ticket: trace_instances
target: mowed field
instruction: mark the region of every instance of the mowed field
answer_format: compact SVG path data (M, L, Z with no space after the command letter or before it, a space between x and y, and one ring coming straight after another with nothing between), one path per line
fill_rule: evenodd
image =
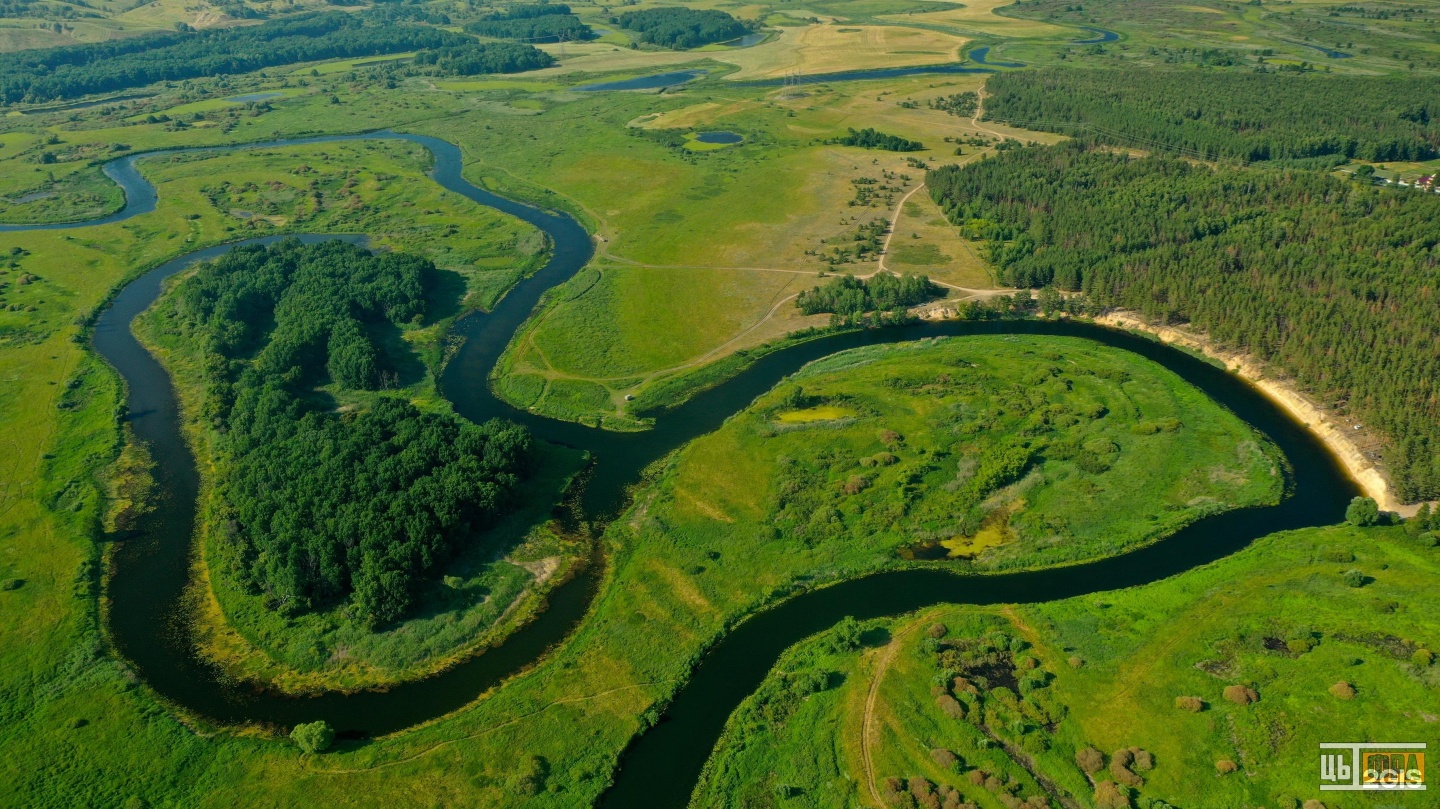
M887 19L953 27L958 31L999 37L1056 39L1075 38L1078 30L1045 22L1021 19L997 14L995 10L1014 5L1013 0L974 0L963 4L962 8L950 8L929 12L886 15Z
M957 36L931 30L893 26L831 24L784 29L772 40L753 47L713 54L714 59L741 67L739 71L727 76L731 80L774 78L796 73L808 75L854 70L944 63L958 60L960 50L968 40Z

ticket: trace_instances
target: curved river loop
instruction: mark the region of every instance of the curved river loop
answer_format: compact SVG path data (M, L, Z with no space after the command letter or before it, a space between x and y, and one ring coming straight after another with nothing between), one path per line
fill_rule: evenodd
M650 463L709 431L809 361L862 345L991 333L1075 336L1141 355L1173 371L1274 441L1289 461L1288 496L1277 505L1232 511L1205 518L1156 543L1123 555L1072 566L1028 572L960 576L935 566L875 574L800 593L749 618L716 642L673 698L656 725L633 739L601 804L607 807L684 806L729 714L759 685L782 650L848 616L865 619L901 614L935 604L1038 603L1153 582L1217 560L1272 532L1337 522L1357 488L1319 439L1246 382L1196 357L1132 334L1071 321L934 322L830 335L767 354L735 377L659 414L653 429L636 433L608 432L515 409L492 394L488 381L502 352L547 290L574 276L593 256L592 238L574 219L498 197L463 180L460 148L437 138L389 131L127 155L103 166L126 193L124 209L95 221L60 225L4 225L0 231L71 228L115 222L155 210L158 191L138 173L136 162L148 156L366 139L401 139L427 147L435 158L431 176L440 186L540 228L552 242L552 256L543 268L514 287L491 312L466 315L453 326L464 344L442 372L441 388L458 413L476 422L499 416L523 424L541 439L589 451L597 464L581 499L584 512L604 518L623 506L626 489ZM107 588L109 633L118 651L161 698L216 723L285 726L322 719L350 738L389 734L461 708L503 680L535 663L582 621L596 590L599 564L552 593L546 611L500 644L433 676L380 690L293 697L227 678L195 652L182 605L190 574L199 479L194 458L182 435L179 409L168 374L131 334L131 321L160 296L163 279L232 248L233 244L199 250L156 267L125 286L95 321L93 345L126 381L127 420L156 460L157 505L116 548ZM305 241L361 236L308 236Z

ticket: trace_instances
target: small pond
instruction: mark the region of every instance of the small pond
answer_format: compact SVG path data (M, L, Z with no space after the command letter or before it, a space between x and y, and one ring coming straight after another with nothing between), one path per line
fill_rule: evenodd
M700 143L713 144L723 144L727 145L740 143L744 141L743 136L729 131L717 131L713 132L707 132L697 133L694 139Z

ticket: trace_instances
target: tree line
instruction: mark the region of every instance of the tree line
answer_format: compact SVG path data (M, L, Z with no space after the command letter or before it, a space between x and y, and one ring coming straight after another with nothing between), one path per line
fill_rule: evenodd
M580 21L566 4L520 4L501 11L488 13L465 26L465 30L471 33L494 38L533 41L551 40L560 41L581 41L594 37L591 28Z
M1318 172L1230 167L1214 169L1167 157L1132 158L1079 142L1011 150L987 161L935 169L926 178L933 197L966 235L987 241L986 254L1005 284L1083 291L1094 305L1125 307L1166 323L1187 322L1219 341L1276 364L1322 400L1378 429L1389 441L1384 455L1400 497L1407 501L1440 497L1440 320L1436 318L1433 291L1440 287L1440 196L1343 180Z
M749 28L742 22L726 12L715 10L699 10L677 7L663 7L623 13L611 19L612 23L637 33L640 41L666 48L680 50L737 39L749 33Z
M986 84L985 118L1037 130L1083 135L1112 143L1177 152L1207 160L1226 159L1244 162L1330 158L1375 161L1429 160L1440 154L1440 85L1431 80L1415 78L1268 75L1214 71L1129 71L1122 76L1113 71L1047 69L996 74Z
M857 131L852 128L847 128L847 134L832 141L838 145L842 145L899 152L908 152L924 150L924 145L920 142L906 139L896 135L884 133L868 127Z
M352 58L462 45L473 41L467 36L423 25L381 24L342 12L324 12L263 23L254 26L156 34L62 47L0 54L0 103L41 102L139 87L158 82L243 73L279 65L335 58Z
M435 72L447 75L471 75L521 72L543 68L554 64L555 60L551 55L528 44L509 42L497 42L487 43L471 42L466 44L418 52L413 60L416 66L433 66Z
M477 427L453 415L421 412L405 398L379 394L364 406L339 412L314 390L325 383L342 390L377 390L393 377L388 358L372 334L378 329L422 322L437 273L430 261L408 254L374 254L337 240L308 246L291 239L272 246L241 247L202 267L176 291L177 330L201 347L207 421L217 427L217 485L225 543L237 577L284 611L301 611L351 600L362 619L375 626L404 616L421 583L511 504L516 487L532 465L531 437L522 427L496 420Z
M879 272L867 279L858 279L851 275L838 276L825 284L799 293L795 303L803 315L830 313L847 322L856 322L865 313L875 311L889 312L920 304L937 296L942 291L924 275L907 274L898 276L887 272Z

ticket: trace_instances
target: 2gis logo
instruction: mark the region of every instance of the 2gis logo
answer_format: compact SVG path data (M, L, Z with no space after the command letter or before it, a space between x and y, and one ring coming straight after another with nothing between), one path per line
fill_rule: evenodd
M1425 743L1322 743L1320 747L1320 790L1395 790L1422 791L1426 789Z

